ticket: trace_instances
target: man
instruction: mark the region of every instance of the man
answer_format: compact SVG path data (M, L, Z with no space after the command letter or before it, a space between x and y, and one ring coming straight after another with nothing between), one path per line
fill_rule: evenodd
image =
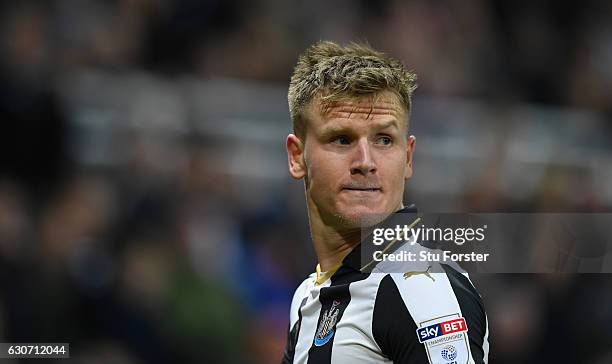
M360 258L361 227L372 216L390 216L395 213L415 213L414 206L405 208L402 201L405 180L411 178L415 137L408 134L411 96L416 86L416 76L406 70L401 63L364 45L352 44L344 47L331 42L322 42L312 46L300 57L291 80L288 97L294 132L287 137L286 145L290 176L304 180L312 239L318 260L317 270L298 287L292 300L288 338L282 363L486 363L488 354L488 333L486 316L480 297L466 276L449 267L444 267L443 273L420 272L398 273L365 273Z

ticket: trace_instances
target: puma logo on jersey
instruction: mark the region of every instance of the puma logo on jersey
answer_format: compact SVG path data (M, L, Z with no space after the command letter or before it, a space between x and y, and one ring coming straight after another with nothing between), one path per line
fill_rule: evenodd
M427 277L435 281L435 279L430 273L431 266L427 266L429 267L424 271L417 271L407 272L403 275L405 279L407 279L411 277L416 275L423 274Z

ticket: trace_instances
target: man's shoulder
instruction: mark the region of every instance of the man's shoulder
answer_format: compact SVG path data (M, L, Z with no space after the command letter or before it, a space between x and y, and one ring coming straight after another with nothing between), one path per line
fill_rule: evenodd
M316 277L316 272L312 272L314 273L309 274L306 278L302 280L295 290L294 296L294 298L297 293L306 289L309 285L310 284L314 284Z
M441 264L438 270L424 269L393 273L388 273L380 283L379 290L380 299L388 299L401 300L409 311L415 320L421 319L425 320L433 314L445 315L451 312L471 308L484 312L484 306L480 295L470 280L467 274L447 265ZM383 291L392 291L397 294L391 294Z
M291 327L298 319L298 312L303 300L306 297L309 287L314 284L314 280L317 273L311 273L307 278L302 281L295 291L291 302L290 315L290 321Z
M372 330L374 337L384 353L395 358L427 355L437 363L439 358L444 358L438 349L451 345L459 357L466 358L472 356L476 363L482 363L488 355L488 333L486 313L480 296L466 274L448 266L441 266L442 271L430 272L426 270L386 274L379 284L373 315ZM423 351L424 345L428 348L427 352Z

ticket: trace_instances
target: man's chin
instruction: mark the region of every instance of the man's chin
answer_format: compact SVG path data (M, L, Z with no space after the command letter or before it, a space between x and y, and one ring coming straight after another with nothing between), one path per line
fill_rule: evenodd
M358 206L353 208L347 209L344 211L339 211L336 215L339 219L342 226L348 228L361 228L370 227L379 223L388 217L390 213L381 208L370 208L366 206Z

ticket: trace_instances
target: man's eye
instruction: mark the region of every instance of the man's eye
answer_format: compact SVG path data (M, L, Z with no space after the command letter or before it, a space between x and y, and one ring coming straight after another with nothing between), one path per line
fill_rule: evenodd
M382 145L387 146L391 145L393 141L391 137L387 136L382 136L377 139L377 143Z
M343 136L339 136L339 137L334 138L332 142L336 144L343 145L350 145L350 141L347 137Z

